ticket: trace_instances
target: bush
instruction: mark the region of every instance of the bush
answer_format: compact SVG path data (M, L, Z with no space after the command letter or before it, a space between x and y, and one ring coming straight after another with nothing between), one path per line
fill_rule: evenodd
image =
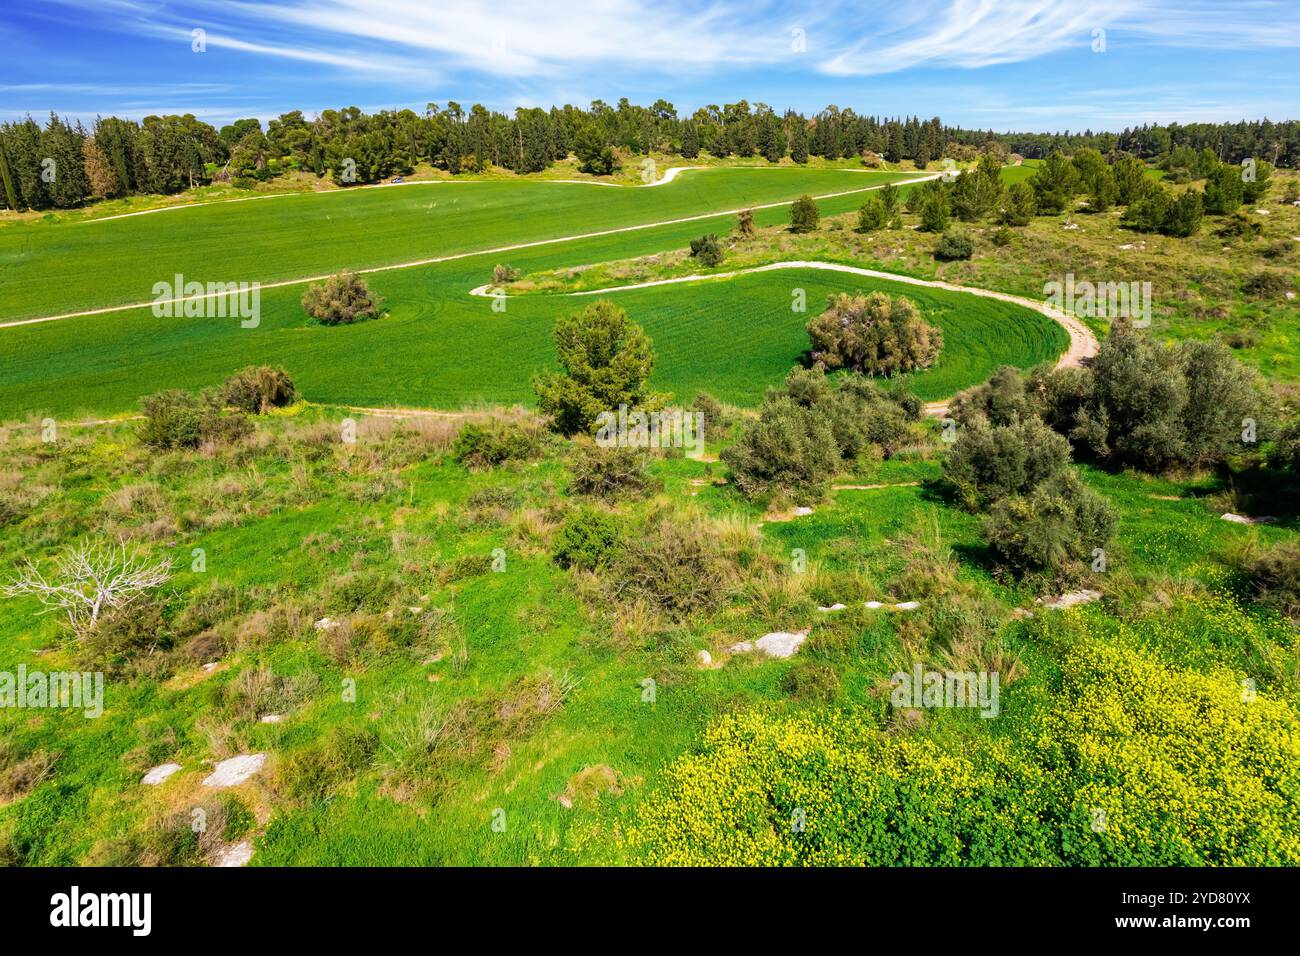
M1190 341L1168 346L1123 323L1116 323L1091 365L1086 396L1082 397L1068 434L1076 448L1110 465L1128 465L1155 472L1174 467L1203 467L1223 460L1227 455L1244 450L1242 439L1243 419L1253 418L1262 429L1272 415L1258 374L1236 360L1223 343Z
M710 612L718 606L731 588L735 570L726 558L714 527L702 519L683 520L679 515L655 520L625 543L613 565L610 582L616 596L631 602L642 602L679 620L693 614Z
M716 234L707 234L690 241L691 257L696 258L706 267L715 267L721 264L725 258L725 254Z
M1006 247L1012 243L1014 235L1008 227L1004 226L993 232L990 236L990 240L994 246L1000 247Z
M1294 474L1300 475L1300 419L1293 419L1287 423L1280 429L1276 442L1269 455L1269 463L1276 468L1281 468L1289 470Z
M594 444L576 444L570 467L572 477L570 485L570 493L610 500L627 494L642 495L656 486L648 472L650 458L643 450L630 447L604 447Z
M278 768L276 781L278 789L294 802L306 803L325 798L340 784L363 771L379 748L379 739L375 730L335 727L325 739L291 753Z
M863 233L879 230L885 227L888 221L889 215L881 198L875 195L870 195L860 208L858 218L858 231Z
M508 284L517 280L520 276L520 270L504 264L498 264L494 266L492 276L492 285L498 287Z
M659 398L649 392L648 385L655 359L652 343L641 327L630 320L625 311L607 300L600 300L581 311L559 319L554 328L558 357L564 373L541 373L534 377L533 383L542 413L552 416L554 427L566 436L592 431L601 413L615 411L624 403L630 409L652 410L660 404Z
M813 408L801 406L787 396L765 399L757 421L748 426L740 439L722 452L721 459L730 470L732 481L740 492L750 498L774 492L820 492L839 467L841 461L830 422Z
M828 298L827 310L807 323L814 361L826 369L848 368L874 376L890 376L930 367L937 359L943 344L942 331L922 320L915 304L904 296L894 299L880 291L863 296L843 293Z
M224 414L219 397L214 394L199 396L179 390L166 390L141 399L141 407L145 420L137 434L142 443L152 448L163 450L178 449L193 449L206 442L221 444L236 441L252 432L252 425L242 413Z
M542 450L542 432L530 423L493 421L486 424L469 423L464 426L452 446L452 456L456 461L474 470L496 467L509 461L527 461L538 457Z
M381 299L371 293L365 280L353 273L345 271L326 279L323 283L311 284L302 297L301 304L307 314L324 325L332 326L377 318Z
M793 202L791 209L791 220L790 231L797 233L813 232L818 227L820 220L820 212L815 202L810 196L805 194Z
M962 229L950 229L945 231L936 247L934 254L936 259L947 261L971 259L974 249L974 241L968 232Z
M221 402L250 414L261 414L273 407L285 407L293 404L297 397L293 381L283 368L263 366L250 366L238 372L223 384L220 391Z
M1242 292L1249 297L1260 299L1269 299L1281 297L1290 290L1291 282L1284 273L1265 270L1261 270L1251 274L1242 281Z
M1231 216L1226 218L1216 233L1220 237L1228 239L1252 239L1258 237L1262 231L1262 224L1255 218L1239 210Z
M1035 418L1014 421L1006 425L991 425L984 418L976 417L960 429L959 437L942 466L944 476L965 506L974 511L1007 497L1028 493L1038 485L1062 472L1070 461L1069 443Z
M982 526L984 538L1003 565L1017 574L1042 573L1057 583L1078 578L1087 571L1097 549L1105 549L1114 533L1117 522L1117 513L1104 498L1085 485L1073 471L1065 470L1035 486L1028 494L1005 498L994 503Z
M623 537L618 518L606 512L588 509L580 509L569 514L557 534L553 558L557 564L564 568L592 571L606 567L611 563L618 551Z
M1273 608L1292 618L1300 618L1300 545L1293 541L1286 541L1273 546L1247 565L1245 570L1253 592L1254 599L1264 606Z

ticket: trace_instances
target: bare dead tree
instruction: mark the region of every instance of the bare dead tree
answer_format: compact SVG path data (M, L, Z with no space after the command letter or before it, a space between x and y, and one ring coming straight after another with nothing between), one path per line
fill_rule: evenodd
M54 568L50 577L46 577L35 563L28 558L14 581L0 588L0 592L9 597L30 595L36 597L46 608L42 613L62 610L72 631L79 639L96 626L103 612L124 608L145 592L161 585L170 578L172 567L171 557L152 564L129 551L124 542L116 546L83 542L68 548L54 560Z

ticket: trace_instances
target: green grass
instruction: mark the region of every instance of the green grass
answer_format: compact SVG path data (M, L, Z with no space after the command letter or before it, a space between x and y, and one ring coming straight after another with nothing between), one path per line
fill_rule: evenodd
M477 251L788 200L804 193L820 194L862 189L871 185L908 178L905 174L776 168L690 170L671 183L650 189L509 180L457 182L296 194L170 210L114 220L68 223L35 221L0 230L0 279L6 293L0 301L0 319L43 316L154 300L153 284L183 273L187 280L263 283Z

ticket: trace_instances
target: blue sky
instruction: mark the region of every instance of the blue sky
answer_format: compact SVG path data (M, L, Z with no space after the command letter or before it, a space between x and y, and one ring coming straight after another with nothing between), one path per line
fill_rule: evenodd
M602 0L598 2L490 0L268 0L264 2L163 2L159 0L8 0L0 20L0 119L55 111L73 118L189 111L217 125L235 118L354 105L368 110L478 101L497 109L627 98L646 105L663 96L682 112L741 99L813 113L830 102L874 114L940 115L948 123L1001 130L1118 129L1141 122L1300 118L1300 2L1293 0L1202 2L1195 0L981 0L779 3L762 0ZM192 50L195 29L205 30L205 52Z

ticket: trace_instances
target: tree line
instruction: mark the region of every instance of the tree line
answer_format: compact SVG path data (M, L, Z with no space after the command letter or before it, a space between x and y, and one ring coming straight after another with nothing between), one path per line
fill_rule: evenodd
M688 159L707 156L762 157L771 162L862 157L868 164L910 162L922 168L947 155L966 160L993 143L1030 157L1091 146L1107 153L1125 151L1144 159L1165 156L1178 146L1212 150L1226 163L1256 155L1276 165L1300 165L1300 123L1257 123L1148 127L1117 134L999 134L948 127L935 118L868 116L832 105L813 116L747 101L702 107L686 117L662 98L647 108L621 98L615 107L597 99L588 107L516 108L512 117L477 104L466 110L457 102L427 104L423 113L408 109L366 113L356 107L326 110L311 119L293 110L265 123L250 117L217 128L189 114L145 117L142 121L100 116L89 129L51 114L44 127L31 118L0 124L0 206L16 210L76 207L90 200L138 194L169 194L216 181L247 188L290 171L330 177L339 184L364 184L407 173L423 162L456 175L498 167L520 173L538 172L574 154L584 172L606 176L618 169L620 156L656 153Z

